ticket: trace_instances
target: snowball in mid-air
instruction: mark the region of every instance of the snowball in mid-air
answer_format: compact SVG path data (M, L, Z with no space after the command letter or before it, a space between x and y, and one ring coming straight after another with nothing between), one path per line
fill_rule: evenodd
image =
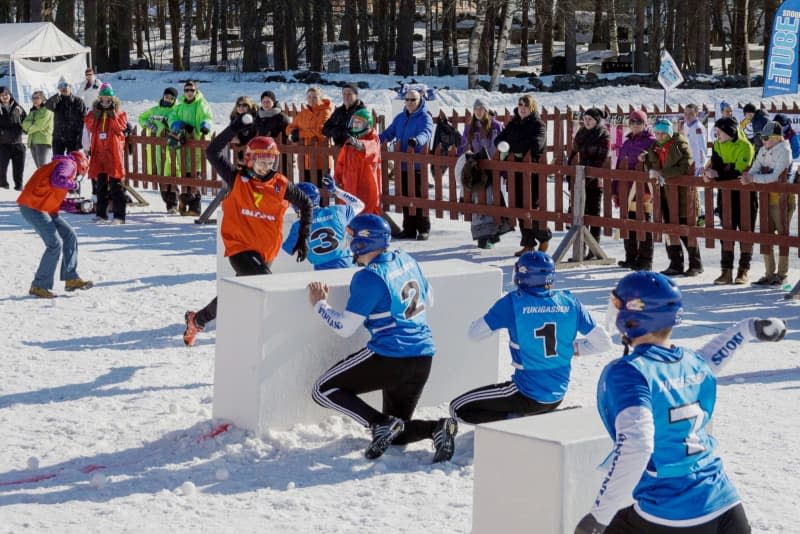
M189 481L185 481L181 486L181 490L184 496L193 496L196 492L196 487L193 482Z
M295 482L291 481L287 484L286 490L291 490L295 489L296 485Z
M90 478L90 483L94 488L98 489L102 489L106 486L107 482L107 478L104 474L97 472Z
M32 457L28 458L27 463L28 469L34 470L39 468L39 459L36 457Z
M227 469L223 468L220 468L216 470L215 476L216 480L221 481L228 480L229 478L229 473Z
M178 413L179 409L176 403L170 403L169 406L169 411L171 414L175 414Z

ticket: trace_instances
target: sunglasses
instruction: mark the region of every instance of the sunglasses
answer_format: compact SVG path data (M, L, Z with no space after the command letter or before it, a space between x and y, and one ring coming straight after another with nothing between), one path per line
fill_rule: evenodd
M244 107L245 108L249 107L248 104L244 103L237 103L237 107L240 108Z
M417 102L418 100L419 99L407 98L403 100L405 100L405 102Z
M643 124L643 121L636 119L631 119L633 120L629 120L629 124L633 125L634 124L639 125Z
M190 88L186 88L185 90L184 88L184 93L193 93L197 90Z

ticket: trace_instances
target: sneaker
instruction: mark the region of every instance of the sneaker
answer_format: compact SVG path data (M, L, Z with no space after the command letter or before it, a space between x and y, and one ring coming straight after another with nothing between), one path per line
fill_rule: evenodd
M703 267L701 266L694 266L696 267L691 267L684 272L684 276L688 277L692 277L697 276L703 273L704 271Z
M366 459L376 459L383 455L396 437L404 431L404 421L396 417L391 416L387 416L387 420L383 423L376 423L371 426L372 436L372 441L365 452Z
M775 279L775 275L765 275L760 278L752 283L754 285L764 286L773 285L773 280Z
M111 223L111 225L121 225L125 224L125 220L124 219L114 218Z
M44 298L51 299L57 296L49 290L44 288L40 288L32 285L29 290L29 295L31 295L40 298Z
M82 280L81 278L74 278L76 279L66 280L65 283L65 290L69 292L74 291L78 289L83 290L89 289L93 287L93 282L89 281Z
M493 244L486 238L480 238L477 243L477 247L481 249L491 249L493 248Z
M787 276L777 274L772 278L771 285L782 286L787 282Z
M425 232L421 232L416 236L416 240L419 241L427 241L429 238L429 233Z
M198 333L203 331L204 327L196 323L196 312L190 311L185 312L185 320L186 328L183 337L184 342L186 346L193 346Z
M179 213L178 208L176 207L170 207L172 208L168 208L166 213L169 215L178 215Z
M501 239L500 236L501 235L496 234L490 237L489 237L488 241L493 244L495 244L499 243Z
M443 418L438 421L433 433L433 441L435 449L433 463L437 463L451 460L455 450L455 439L458 429L458 425L456 419L452 418Z

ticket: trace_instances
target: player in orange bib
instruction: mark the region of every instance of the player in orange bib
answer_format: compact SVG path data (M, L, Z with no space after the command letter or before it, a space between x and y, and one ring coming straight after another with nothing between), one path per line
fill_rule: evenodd
M221 235L225 248L225 253L238 277L271 273L270 265L279 252L283 236L282 230L284 214L290 203L300 215L299 238L291 254L297 254L297 262L305 260L308 249L307 240L311 222L313 205L306 195L285 176L277 171L279 151L272 137L254 137L247 145L244 168L238 168L227 158L227 145L238 133L252 125L253 119L251 115L245 114L239 117L213 139L206 151L207 158L220 178L226 182L229 192L222 204L224 215L221 227ZM203 330L206 323L216 318L217 310L216 296L207 306L197 312L189 311L185 313L186 328L183 338L187 347L194 344L197 334Z

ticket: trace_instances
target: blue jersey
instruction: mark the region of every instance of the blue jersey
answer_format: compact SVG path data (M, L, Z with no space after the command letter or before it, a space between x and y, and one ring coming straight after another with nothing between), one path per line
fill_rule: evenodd
M740 498L723 470L721 459L714 453L715 441L706 430L713 413L716 397L716 379L705 360L692 350L677 347L667 348L647 344L637 346L632 353L609 364L601 375L598 387L598 411L612 439L616 439L615 422L619 412L633 406L644 407L652 412L655 430L653 453L633 495L638 509L647 520L651 516L664 524L702 518L710 519L738 503Z
M579 301L568 290L520 289L507 294L495 303L483 318L491 330L506 328L509 333L512 364L516 369L512 378L519 391L526 396L541 403L551 403L561 400L567 391L571 369L571 360L574 353L574 342L578 333L587 334L595 327L595 322Z
M345 237L347 224L355 217L356 213L351 205L333 205L331 206L314 208L308 241L309 241L308 261L313 265L315 270L334 269L353 266L352 255L347 245ZM291 254L297 241L299 229L299 221L295 221L292 226L288 235L282 246L284 251Z
M381 254L353 276L350 287L350 297L346 307L347 311L366 317L364 324L372 336L367 346L376 353L388 357L399 357L432 356L436 351L428 324L427 311L430 288L416 261L405 252L398 250Z

